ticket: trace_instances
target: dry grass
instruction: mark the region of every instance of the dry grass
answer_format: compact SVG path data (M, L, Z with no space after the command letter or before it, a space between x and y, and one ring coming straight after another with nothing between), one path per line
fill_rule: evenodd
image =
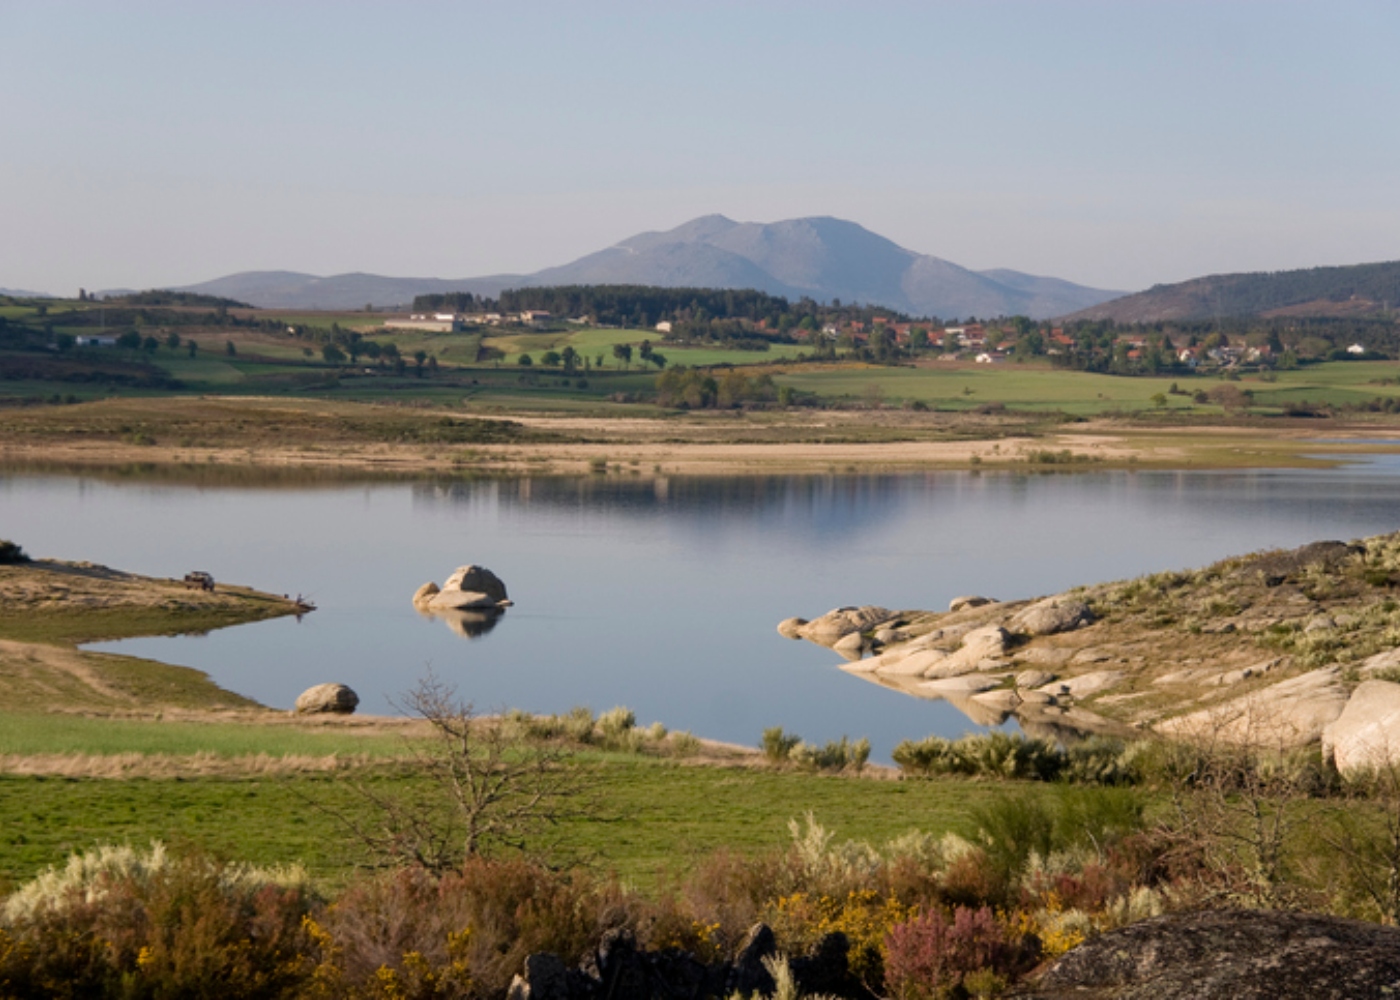
M0 754L0 774L71 778L131 779L173 779L247 777L319 774L348 770L367 765L371 759L367 754L349 755L333 754L322 756L260 754L229 757L210 752L181 755L129 752L116 754Z

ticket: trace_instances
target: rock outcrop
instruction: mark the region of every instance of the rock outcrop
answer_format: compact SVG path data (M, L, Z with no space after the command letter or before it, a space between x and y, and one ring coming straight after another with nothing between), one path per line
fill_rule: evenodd
M1368 771L1400 764L1400 684L1379 680L1368 680L1362 682L1353 692L1339 716L1324 729L1322 735L1323 758L1332 760L1338 771L1344 774Z
M348 686L338 683L323 683L306 690L296 699L294 711L299 714L318 714L322 713L349 714L354 712L359 703L358 695Z
M1336 722L1327 747L1348 768L1359 767L1360 743L1400 743L1400 713L1392 720L1387 688L1369 687L1359 693L1344 724L1337 722L1360 682L1400 678L1400 610L1394 598L1400 583L1400 531L1352 543L1320 542L1298 548L1225 559L1199 570L1159 573L1137 579L1096 584L1031 601L993 601L968 594L955 599L948 612L843 607L812 623L785 622L781 629L833 646L852 661L841 668L868 681L919 698L942 697L979 719L990 709L1011 710L1023 727L1064 729L1083 721L1087 732L1158 733L1178 738L1219 739L1277 747L1313 744ZM969 685L922 684L971 674L1016 675L1015 687L971 693Z
M1166 720L1157 726L1158 731L1167 735L1204 740L1220 739L1237 744L1252 744L1279 748L1304 746L1319 740L1325 729L1341 715L1349 699L1338 667L1314 670L1196 712Z
M1262 911L1211 911L1165 915L1108 932L1068 952L1044 973L1035 989L1018 995L1044 1000L1342 1000L1367 1000L1400 995L1400 929L1316 914Z
M854 606L834 609L800 627L799 633L802 637L821 645L830 646L851 633L867 631L894 618L895 612L876 606Z
M1049 598L1035 603L1014 615L1010 621L1010 630L1029 636L1046 636L1074 630L1093 622L1094 616L1088 605L1079 599Z

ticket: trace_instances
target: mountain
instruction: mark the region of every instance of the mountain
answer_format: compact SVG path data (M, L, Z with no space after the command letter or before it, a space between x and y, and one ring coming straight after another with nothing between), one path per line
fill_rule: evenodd
M14 289L0 288L0 296L6 296L16 298L26 298L30 299L47 298L53 297L45 293Z
M1111 320L1124 323L1151 323L1169 321L1194 321L1257 316L1334 317L1362 316L1396 309L1400 304L1400 261L1285 271L1211 275L1169 285L1158 285L1146 291L1105 302L1072 314L1069 319Z
M508 287L583 284L632 284L676 287L751 288L777 295L873 304L913 315L948 318L1023 314L1039 319L1075 311L1123 294L1008 270L976 272L939 258L915 253L852 222L824 216L771 223L740 223L716 214L695 219L669 231L643 233L572 262L526 275L498 275L465 279L422 279L350 274L324 278L291 272L247 272L177 289L237 299L272 308L355 309L369 303L382 306L408 304L416 294L462 291L493 296Z
M346 310L359 309L369 303L379 307L406 305L417 295L461 291L492 295L520 280L519 275L480 279L396 278L356 272L326 277L287 271L250 271L171 290L209 295L248 302L260 308Z

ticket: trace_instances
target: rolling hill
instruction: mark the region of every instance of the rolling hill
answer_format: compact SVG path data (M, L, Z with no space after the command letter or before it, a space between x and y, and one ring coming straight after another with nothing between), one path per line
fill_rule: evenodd
M718 214L698 218L669 231L643 233L569 263L525 275L505 274L459 279L397 278L355 273L326 277L283 271L241 273L177 289L248 301L263 307L344 309L407 304L418 294L463 291L494 296L504 288L572 284L633 284L675 287L752 288L793 299L803 297L878 305L913 315L958 318L1021 314L1043 319L1101 303L1122 294L1009 270L973 271L937 257L915 253L852 222L824 216L772 223L738 223Z
M1122 323L1147 323L1261 316L1351 317L1375 314L1400 308L1400 261L1285 271L1212 275L1170 285L1158 285L1146 291L1105 302L1073 313L1068 319L1111 320Z

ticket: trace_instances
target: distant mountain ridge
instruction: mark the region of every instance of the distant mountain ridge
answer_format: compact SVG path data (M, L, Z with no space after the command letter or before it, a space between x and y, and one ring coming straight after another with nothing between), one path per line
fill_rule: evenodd
M462 279L396 278L357 273L323 277L286 271L246 272L176 289L242 300L267 308L349 309L408 304L416 295L457 291L494 296L505 288L573 284L631 284L676 287L751 288L786 297L873 304L917 316L938 316L945 319L1019 314L1042 319L1078 310L1121 296L1121 292L1086 287L1063 280L1001 269L977 272L939 258L912 252L854 223L829 217L811 217L772 223L739 223L718 214L700 217L668 231L642 233L566 264L524 275L504 274Z
M1211 275L1153 288L1075 312L1069 319L1108 320L1123 323L1148 323L1249 317L1294 316L1359 316L1400 308L1400 261L1282 271Z

